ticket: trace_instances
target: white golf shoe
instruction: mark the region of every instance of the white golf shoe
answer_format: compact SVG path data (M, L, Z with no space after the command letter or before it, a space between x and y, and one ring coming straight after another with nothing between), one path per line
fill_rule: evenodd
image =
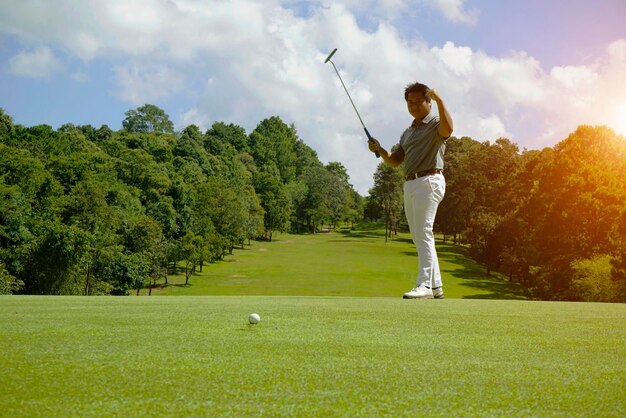
M442 287L435 287L437 288L432 288L433 297L436 299L444 299L444 295Z
M418 286L414 288L408 292L404 293L403 298L406 299L433 299L433 293L431 289L422 284L422 285Z

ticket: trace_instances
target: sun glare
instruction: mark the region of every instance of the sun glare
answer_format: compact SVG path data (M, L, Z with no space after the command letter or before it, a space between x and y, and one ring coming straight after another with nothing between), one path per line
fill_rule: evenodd
M626 136L626 103L619 105L615 108L612 125L609 126L614 129L618 134Z

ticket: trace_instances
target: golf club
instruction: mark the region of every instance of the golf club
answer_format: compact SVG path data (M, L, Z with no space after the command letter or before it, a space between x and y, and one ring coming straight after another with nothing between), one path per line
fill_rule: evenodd
M361 117L347 89L334 63L331 59L337 51L336 47L328 56L324 62L325 63L330 62L332 65L350 101L365 132L369 141L371 141L372 137L365 126ZM378 151L374 151L376 156L378 159L380 156Z

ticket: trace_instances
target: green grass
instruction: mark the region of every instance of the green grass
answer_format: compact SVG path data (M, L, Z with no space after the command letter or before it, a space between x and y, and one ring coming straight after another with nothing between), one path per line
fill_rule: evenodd
M184 285L184 274L169 277L170 286L156 290L155 294L176 295L224 295L347 296L397 297L414 286L417 267L417 257L415 247L407 233L400 233L398 237L385 243L383 232L377 225L370 225L353 232L335 232L310 235L298 235L280 234L271 242L254 242L243 249L237 249L222 262L205 265L203 271L191 277L188 287ZM522 289L515 284L509 283L500 276L487 277L483 268L468 257L464 247L443 243L439 240L437 245L446 298L524 299Z
M0 296L0 416L497 416L624 416L626 412L626 304L607 304L455 299L406 301L398 298L224 296L194 297L56 297ZM247 314L258 311L262 318L260 325L246 325Z

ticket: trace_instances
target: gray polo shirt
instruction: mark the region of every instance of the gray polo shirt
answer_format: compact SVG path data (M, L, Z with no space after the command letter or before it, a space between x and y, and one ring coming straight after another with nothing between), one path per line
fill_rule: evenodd
M404 172L405 176L418 172L435 168L443 170L444 166L445 140L438 132L439 124L439 117L432 112L422 120L418 126L411 126L405 130L400 139L399 145L404 151L405 156L404 161Z

